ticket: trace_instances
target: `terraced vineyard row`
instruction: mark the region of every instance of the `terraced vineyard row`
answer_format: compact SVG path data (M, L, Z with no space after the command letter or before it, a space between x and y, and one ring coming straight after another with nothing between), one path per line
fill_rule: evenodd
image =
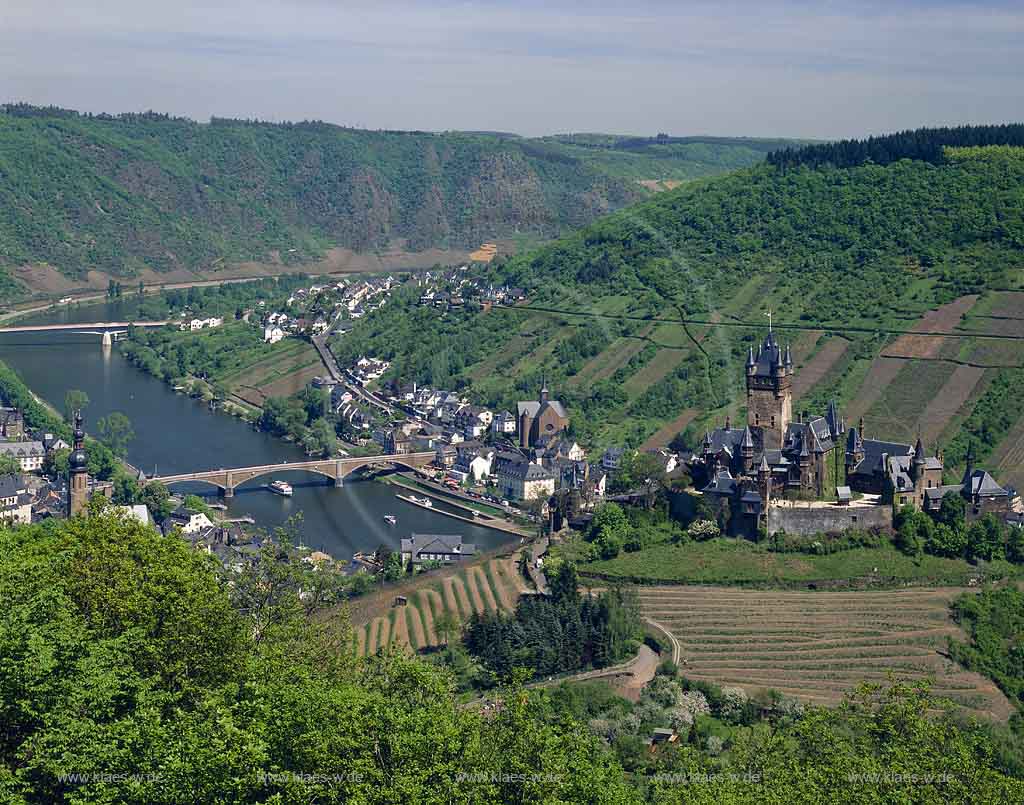
M461 568L454 574L416 590L407 596L408 604L392 607L387 614L374 617L368 623L355 626L355 637L358 653L362 655L382 649L391 644L414 651L441 644L442 640L436 629L437 620L444 614L451 614L461 624L474 613L495 612L508 612L514 609L520 595L527 587L521 579L514 558L500 558Z
M749 690L772 689L811 703L833 705L861 681L885 682L890 672L903 679L931 679L935 693L949 699L976 716L1006 720L1013 708L992 682L977 674L968 672L944 656L948 637L963 637L949 616L949 603L965 590L958 588L933 588L845 593L800 591L782 592L689 586L638 588L643 614L668 629L681 644L683 675L723 685L738 685Z

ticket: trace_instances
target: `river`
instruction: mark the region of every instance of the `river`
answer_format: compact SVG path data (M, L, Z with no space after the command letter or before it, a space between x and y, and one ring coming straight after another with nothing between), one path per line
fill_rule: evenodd
M114 410L122 412L130 418L136 436L128 448L128 461L148 473L169 474L227 467L268 464L306 459L299 448L258 431L240 420L208 409L204 404L177 393L158 380L136 368L122 358L116 348L103 350L99 336L62 333L30 333L26 334L0 334L0 359L16 370L35 393L61 410L68 389L82 389L91 401L85 412L87 427ZM266 491L267 476L237 488L234 498L226 499L230 516L252 515L261 528L274 529L296 514L302 517L297 529L302 542L344 560L354 552L374 550L381 544L398 549L400 539L412 533L458 534L484 550L509 541L509 535L459 521L400 501L394 496L397 488L356 475L347 477L342 489L318 475L296 471L276 473L273 477L288 481L295 489L290 499ZM132 314L133 301L63 308L32 315L18 323L35 324L124 320ZM210 486L181 484L174 489L212 495ZM383 521L385 513L397 516L395 527Z

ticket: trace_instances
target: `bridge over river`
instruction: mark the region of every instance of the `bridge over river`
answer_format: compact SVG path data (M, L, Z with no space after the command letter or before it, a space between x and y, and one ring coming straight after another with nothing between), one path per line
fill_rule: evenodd
M59 324L19 325L0 327L0 334L15 333L64 332L75 334L85 334L100 335L105 346L110 345L114 337L127 333L129 327L143 327L147 328L160 327L173 323L167 319L162 321L104 322L90 322L70 324L63 323Z
M223 496L232 497L236 487L258 477L288 470L301 470L324 476L333 480L336 487L342 486L344 478L353 471L367 466L382 465L403 466L418 473L435 459L435 451L417 453L367 456L348 458L338 458L269 464L254 466L230 468L162 476L146 477L147 482L158 481L166 485L187 482L202 482L216 486Z

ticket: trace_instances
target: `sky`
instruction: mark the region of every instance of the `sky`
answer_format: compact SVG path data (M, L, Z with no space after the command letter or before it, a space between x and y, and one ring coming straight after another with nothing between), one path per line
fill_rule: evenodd
M528 135L594 131L637 134L781 136L833 139L923 126L1024 120L1024 0L987 2L807 0L576 2L561 0L505 2L374 2L338 0L0 0L0 99L110 113L153 110L207 121L212 116L288 120L316 119L365 128L510 131Z

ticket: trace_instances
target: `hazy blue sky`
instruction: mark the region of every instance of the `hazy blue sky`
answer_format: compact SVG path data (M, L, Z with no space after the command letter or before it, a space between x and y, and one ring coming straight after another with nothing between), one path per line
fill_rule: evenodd
M840 137L925 125L1024 120L1024 2L867 1L635 2L371 2L336 0L0 0L0 99L112 112L153 109L204 120L213 115L283 120L312 118L372 128L489 129L533 134L568 131L652 132Z

